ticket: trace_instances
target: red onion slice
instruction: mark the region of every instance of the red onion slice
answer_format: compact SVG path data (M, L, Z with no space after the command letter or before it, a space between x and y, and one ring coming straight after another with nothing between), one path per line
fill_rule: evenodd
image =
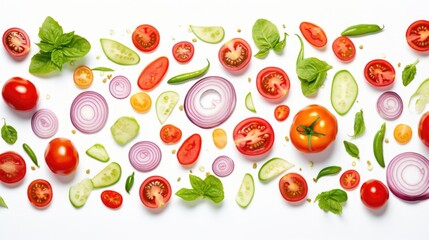
M159 164L161 160L162 156L161 150L155 143L148 141L140 141L133 145L129 151L129 160L131 164L135 169L139 171L146 172L150 171L156 168Z
M236 95L234 87L229 81L224 78L216 76L210 76L202 79L195 83L188 92L184 101L184 107L186 115L191 122L200 127L206 129L215 127L221 124L228 119L235 109L236 103Z
M109 111L107 103L104 97L98 93L93 91L86 91L81 93L76 97L72 103L70 110L70 115L71 121L75 128L81 132L90 134L95 133L101 130L104 126L107 120Z
M32 129L36 136L40 137L41 138L49 138L55 135L58 130L59 121L55 113L52 111L48 109L38 109L33 115L31 121L31 125Z
M123 99L129 96L131 92L131 84L128 78L124 76L120 75L116 76L110 81L109 87L109 90L112 96L118 99Z
M219 156L213 161L212 168L214 174L220 177L225 177L229 175L233 172L234 168L234 162L230 157L226 156Z
M388 120L394 120L398 118L399 118L402 113L403 109L403 103L401 97L396 93L392 91L387 91L380 95L380 96L377 101L377 110L380 116L385 119Z
M411 201L423 200L429 198L429 160L421 154L413 152L405 152L398 155L391 160L387 168L386 177L388 186L391 192L398 197L404 200Z

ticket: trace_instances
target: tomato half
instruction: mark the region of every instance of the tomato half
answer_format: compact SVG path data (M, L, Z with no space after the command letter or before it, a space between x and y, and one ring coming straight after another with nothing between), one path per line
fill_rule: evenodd
M378 180L372 179L371 179L367 181L361 186L360 194L363 204L369 208L376 209L383 207L386 203L389 198L389 193L388 189L385 184Z
M360 181L360 174L355 170L351 169L346 171L341 175L340 179L340 183L341 187L347 190L350 190L355 188L359 185Z
M2 90L2 94L3 98L7 105L13 109L21 111L26 111L34 109L38 103L39 95L38 91L35 86L31 81L24 79L20 77L13 77L5 82Z
M167 124L162 127L160 131L160 137L163 142L167 144L173 144L179 142L182 136L182 131L177 127L171 124Z
M74 71L73 78L75 85L80 88L86 88L90 87L92 83L94 78L92 70L88 67L84 65L77 67Z
M146 207L151 208L159 208L167 204L170 199L171 195L171 186L169 182L164 178L160 176L151 176L144 180L140 187L139 193L141 201Z
M418 133L419 137L425 146L429 147L429 112L425 112L427 113L423 114L419 122L418 131Z
M140 92L133 94L130 99L130 103L133 109L138 112L141 113L147 112L151 108L152 102L151 98L150 97L147 93L143 92Z
M157 29L151 25L147 24L142 24L144 25L137 26L132 35L132 41L135 47L141 51L144 52L150 52L154 50L159 45L160 39L160 35Z
M373 86L378 87L385 87L390 85L394 83L395 77L395 70L393 66L387 61L382 59L376 59L367 63L364 70L364 74L367 81L369 83Z
M257 89L260 94L265 98L271 100L280 101L284 99L287 95L289 91L290 87L290 81L288 76L285 71L280 68L276 67L266 67L259 72L257 76L256 83Z
M306 180L300 174L296 173L288 173L282 177L279 181L279 186L280 192L282 196L286 201L293 202L297 202L302 200L307 196L308 190L308 186Z
M394 132L394 137L397 142L401 144L404 144L410 141L412 137L412 130L410 126L406 124L399 124L395 127ZM429 129L425 131L429 131ZM429 120L428 123L429 124ZM429 125L427 126L429 127ZM429 138L427 139L429 140ZM429 143L429 141L427 142Z
M251 59L252 55L252 51L250 46L244 39L240 38L234 38L229 41L223 44L219 51L218 56L219 60L223 67L232 72L239 71L245 68L249 63Z
M335 141L338 130L337 118L327 109L321 105L313 104L304 108L297 113L290 128L290 138L292 143L299 151L307 153L315 153L323 151L325 149Z
M61 175L68 175L74 172L78 166L79 160L79 155L75 147L72 142L68 139L64 138L55 138L49 142L44 154L45 160L48 166L53 173Z
M53 191L51 185L47 180L41 179L36 179L29 184L27 191L27 195L30 202L33 206L41 208L48 206L51 202L53 197Z
M344 62L350 61L355 57L356 53L356 49L354 44L348 37L344 36L339 36L341 37L336 38L332 44L332 48L334 53L336 57L342 61L346 61Z
M26 173L26 164L22 156L15 152L9 151L1 154L0 155L0 181L10 184L19 182L20 181L25 177Z
M106 190L102 192L100 196L102 201L105 206L112 209L116 209L120 207L122 205L123 199L122 195L118 192L111 190Z
M25 31L19 28L11 28L7 30L6 30L3 35L3 44L5 48L9 55L18 60L20 60L24 58L29 54L30 50L31 42L30 44L30 39Z
M250 117L238 123L233 132L233 137L236 147L240 153L250 156L254 156L261 155L269 151L272 147L274 142L275 136L274 131L270 123L263 119L258 117Z
M429 50L429 21L423 20L420 20L413 22L408 28L406 32L406 38L408 45L412 48L417 51L423 52Z
M167 57L163 56L161 56L146 66L141 73L138 79L138 86L143 90L151 90L157 86L163 78L165 75L168 69L169 65L169 61Z
M176 61L183 63L189 62L192 58L194 54L194 45L190 42L186 41L182 41L177 43L173 46L172 51L173 55Z
M274 116L277 121L283 121L287 119L290 113L290 108L286 105L279 105L275 108L274 112Z
M315 24L308 22L301 22L301 23L299 27L302 34L307 41L312 45L319 48L323 48L327 43L327 37L323 29Z
M184 141L180 147L177 152L177 156L178 160L181 165L190 165L194 164L197 160L199 156L201 150L202 140L200 135L198 134L193 134Z

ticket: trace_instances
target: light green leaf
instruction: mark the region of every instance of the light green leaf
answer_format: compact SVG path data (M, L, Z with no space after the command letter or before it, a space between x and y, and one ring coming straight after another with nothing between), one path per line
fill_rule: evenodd
M45 20L40 28L39 27L39 32L38 36L40 37L42 41L55 45L57 41L58 38L63 34L63 30L61 26L52 17L48 16Z

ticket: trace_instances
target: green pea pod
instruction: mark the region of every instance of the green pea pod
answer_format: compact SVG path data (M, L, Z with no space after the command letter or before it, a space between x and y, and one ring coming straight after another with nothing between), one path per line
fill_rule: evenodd
M127 193L130 193L130 191L134 183L134 173L135 175L134 171L130 176L127 177L126 182L125 189Z
M324 176L331 175L335 174L341 171L341 167L337 166L328 166L330 167L326 167L322 169L321 169L317 176L314 180L316 183L318 179Z
M37 158L34 152L28 144L24 143L22 146L23 146L23 148L30 158L35 165L39 168L41 167L39 166Z
M383 149L383 143L385 135L386 127L386 123L383 123L380 129L381 130L378 130L374 138L373 145L373 149L374 155L376 159L380 166L384 168L385 166L384 156Z
M210 63L208 59L207 60L208 63L207 66L201 69L194 71L181 74L175 76L171 78L167 81L167 83L172 84L178 84L183 83L187 81L201 76L205 74L208 70L210 66Z
M357 24L359 25L354 25L347 28L340 34L343 36L358 36L367 34L376 33L382 31L384 28L384 24L381 28L379 25L373 24Z

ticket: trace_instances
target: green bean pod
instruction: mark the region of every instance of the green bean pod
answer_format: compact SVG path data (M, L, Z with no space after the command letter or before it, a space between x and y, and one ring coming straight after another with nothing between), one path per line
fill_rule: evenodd
M373 143L373 149L374 155L376 159L380 166L384 168L385 166L384 156L383 149L383 143L385 135L386 127L386 123L383 123L381 127L377 132L375 135Z
M326 167L322 169L321 169L317 176L314 180L316 183L318 179L324 176L331 175L335 174L341 171L341 167L339 166L328 166L330 167Z
M178 84L183 83L187 81L201 76L205 74L208 70L210 66L210 63L208 59L207 60L208 64L204 68L194 71L181 74L175 76L171 78L167 81L167 83L172 84Z
M38 165L38 160L34 152L28 144L25 143L21 146L23 146L23 148L30 158L35 165L39 168L40 168L39 163Z
M382 31L384 28L384 24L381 28L379 25L373 24L357 24L359 25L354 25L347 28L340 34L343 36L358 36L372 33L376 33Z
M134 183L134 173L135 175L134 171L130 176L127 177L126 182L125 189L127 193L130 193L130 191Z

